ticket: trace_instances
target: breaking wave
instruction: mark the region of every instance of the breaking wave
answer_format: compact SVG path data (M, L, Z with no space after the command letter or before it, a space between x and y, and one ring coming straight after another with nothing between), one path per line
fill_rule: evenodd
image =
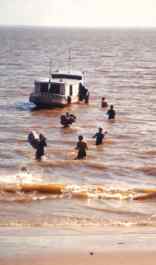
M51 196L54 196L60 198L64 198L69 197L67 198L82 200L86 199L113 200L136 200L138 201L156 199L156 188L136 188L124 190L116 189L109 189L103 186L95 185L74 185L76 184L70 185L51 183L22 183L16 184L13 183L9 184L0 184L0 201L5 199L11 201L22 201L26 202L29 201L38 200L50 198L55 198Z

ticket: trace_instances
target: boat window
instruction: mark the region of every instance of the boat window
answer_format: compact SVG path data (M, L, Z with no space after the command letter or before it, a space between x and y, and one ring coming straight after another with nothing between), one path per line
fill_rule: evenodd
M35 91L36 93L40 92L40 83L36 82L35 83Z
M54 94L61 94L60 84L56 83L51 83L50 90L49 88L49 93Z
M65 95L65 88L66 87L62 86L60 88L60 93L61 95Z
M69 87L69 93L71 97L73 94L73 88L71 84Z
M43 93L48 93L48 83L41 83L40 86L40 92Z

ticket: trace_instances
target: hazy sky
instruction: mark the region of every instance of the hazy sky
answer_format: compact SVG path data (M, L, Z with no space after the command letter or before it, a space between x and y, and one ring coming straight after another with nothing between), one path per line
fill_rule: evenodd
M132 26L145 27L156 27L156 0L0 0L0 24L9 25L38 25L61 26L85 26L94 27L101 26L99 27L108 26L127 26L134 27Z

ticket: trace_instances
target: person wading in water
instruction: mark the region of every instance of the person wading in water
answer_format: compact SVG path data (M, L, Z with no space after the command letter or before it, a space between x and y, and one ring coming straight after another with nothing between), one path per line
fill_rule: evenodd
M86 142L83 141L83 136L81 135L79 136L78 137L78 141L76 147L76 148L78 151L77 157L74 159L82 159L86 158L86 149L88 149Z
M28 137L28 141L35 150L36 148L35 159L39 161L43 160L42 159L42 156L44 156L44 149L47 145L46 139L44 135L43 134L39 134L34 131L33 131L29 133Z
M44 148L47 146L46 139L41 133L39 136L39 140L37 144L37 146L36 150L37 148L36 152L35 157L36 155L36 160L41 161L42 160L42 156L44 156Z
M105 98L106 97L102 97L101 102L101 107L104 108L108 107L108 104Z
M110 120L111 119L115 119L116 113L115 109L114 111L114 106L112 105L110 105L110 109L107 111L108 119Z
M104 138L107 133L107 132L106 130L103 134L103 129L101 128L99 128L99 131L92 137L95 138L96 138L96 145L98 145L102 144Z
M68 111L66 114L62 115L61 114L60 121L60 122L63 126L63 128L67 128L70 127L71 124L76 121L76 116L72 115L74 114L69 114Z

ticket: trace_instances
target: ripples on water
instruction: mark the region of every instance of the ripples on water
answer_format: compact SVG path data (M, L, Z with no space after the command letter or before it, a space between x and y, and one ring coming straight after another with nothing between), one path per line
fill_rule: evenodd
M34 28L14 28L0 27L0 116L1 120L0 127L0 166L1 170L0 211L3 218L1 225L72 225L109 225L155 225L156 165L155 107L156 95L155 91L156 47L156 35L154 30L93 30ZM72 51L72 63L74 69L86 71L86 81L91 94L90 104L86 107L82 104L74 105L64 109L43 110L33 111L33 106L27 101L33 88L34 79L38 77L48 75L49 60L52 59L52 69L67 65L68 51L70 47ZM48 140L48 146L46 152L46 160L40 163L34 161L34 150L27 144L27 134L32 128L45 134ZM59 183L66 186L64 191L59 195L41 191L36 188L28 193L15 185L19 183L28 183L41 184ZM83 134L88 144L87 161L75 161L76 152L75 147L78 134ZM105 95L109 103L114 104L117 112L116 122L108 122L105 112L100 106L100 98ZM70 129L62 129L59 122L60 115L67 111L71 112L77 116L77 121ZM92 137L99 127L103 127L108 132L103 146L97 147ZM24 165L29 173L23 176L21 170ZM7 191L8 184L15 186L13 191Z

